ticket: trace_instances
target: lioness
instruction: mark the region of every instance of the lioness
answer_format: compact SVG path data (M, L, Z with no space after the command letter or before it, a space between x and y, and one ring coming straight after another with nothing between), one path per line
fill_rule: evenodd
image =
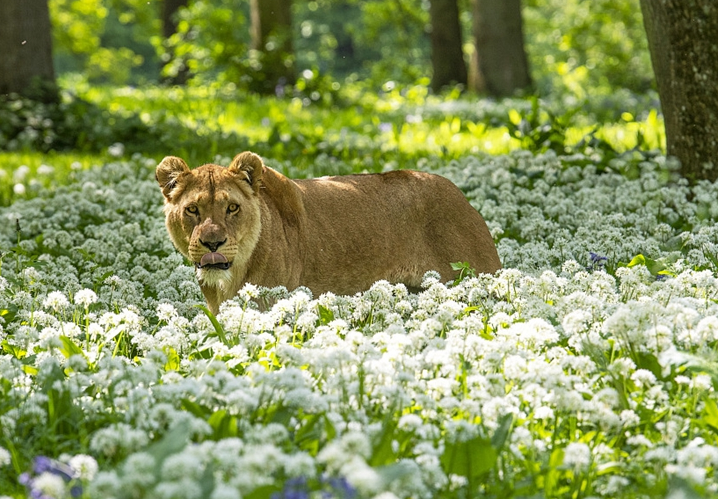
M317 295L329 291L339 294L350 294L367 289L377 280L405 283L410 289L419 287L423 276L428 270L437 270L445 281L453 277L452 262L467 262L480 273L494 273L501 265L494 243L483 218L467 201L459 189L443 177L426 173L407 171L319 178L310 180L292 180L264 165L259 156L249 151L235 156L228 168L209 163L191 171L181 158L167 157L157 166L156 177L165 198L166 227L176 248L195 265L197 277L210 310L217 314L221 302L232 298L246 282L269 287L282 285L289 289L304 285Z

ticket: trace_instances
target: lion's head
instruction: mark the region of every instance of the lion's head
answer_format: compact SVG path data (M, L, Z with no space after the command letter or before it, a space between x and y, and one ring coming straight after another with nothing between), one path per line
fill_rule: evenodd
M262 160L256 154L245 152L236 156L227 168L212 164L207 164L192 170L179 157L165 157L157 167L156 177L165 198L166 225L174 245L183 255L194 263L198 279L202 286L224 288L230 286L235 272L243 274L247 267L249 256L257 243L260 232L260 210L258 196L263 170Z

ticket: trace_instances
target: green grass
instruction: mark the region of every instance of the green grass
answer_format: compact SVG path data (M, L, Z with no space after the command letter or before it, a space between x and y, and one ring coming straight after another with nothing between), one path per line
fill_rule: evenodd
M108 154L92 154L72 152L56 152L44 153L33 151L12 152L0 151L0 206L7 206L17 199L34 196L41 188L52 188L58 185L64 185L72 181L74 177L73 172L86 169L104 164L111 158ZM25 190L25 194L18 194L13 191L16 184L21 184ZM42 165L52 167L43 169Z
M337 143L349 134L357 134L374 139L385 150L409 156L437 155L452 158L478 152L503 154L522 147L521 141L511 137L507 126L493 124L503 115L505 121L521 118L520 110L511 107L507 117L500 106L490 109L479 99L450 96L448 100L428 95L425 87L414 87L402 92L397 91L381 94L353 94L338 105L327 106L315 105L306 106L300 98L282 100L251 95L236 96L233 92L210 88L170 88L154 87L146 89L95 87L81 93L83 97L116 113L128 114L139 113L148 124L158 115L167 113L188 128L219 133L236 133L247 138L251 145L268 146L283 160L286 154L285 149L274 144L285 138L302 136L315 145L322 142ZM577 144L588 132L595 131L597 137L605 140L620 153L636 147L638 132L644 135L648 149L665 149L662 118L654 110L644 119L636 121L629 115L615 123L582 124L568 127L566 131L567 144ZM575 120L587 123L590 117ZM546 122L546 112L540 116ZM445 103L456 103L453 108Z

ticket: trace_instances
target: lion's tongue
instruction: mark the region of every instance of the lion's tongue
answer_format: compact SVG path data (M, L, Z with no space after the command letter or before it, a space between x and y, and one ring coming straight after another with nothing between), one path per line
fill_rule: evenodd
M203 255L200 262L200 266L205 267L203 266L208 266L222 264L227 264L228 260L223 254L216 252L211 252Z

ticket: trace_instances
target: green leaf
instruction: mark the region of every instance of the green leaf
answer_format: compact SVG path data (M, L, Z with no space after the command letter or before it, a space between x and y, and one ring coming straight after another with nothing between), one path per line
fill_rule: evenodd
M222 420L227 414L227 409L221 409L214 412L207 421L207 422L212 428L216 430L220 425Z
M558 486L561 473L559 467L563 464L564 452L562 448L555 448L549 457L548 470L545 477L545 486L544 491L545 497L549 497L553 496Z
M0 310L0 315L5 321L5 323L9 323L14 320L18 311L18 307L14 305L7 305L7 308Z
M232 346L227 342L226 333L222 326L217 320L213 313L204 305L198 303L195 307L203 311L208 318L212 324L215 330L215 334L219 337L220 341L227 346ZM208 335L213 337L213 334Z
M300 427L295 434L294 439L295 444L301 449L308 451L314 456L318 450L320 440L322 436L322 428L317 423L326 415L322 414L313 414L305 418L305 424Z
M282 405L277 407L276 409L271 412L271 416L266 422L278 423L283 425L287 425L291 419L294 414L290 409Z
M498 428L494 434L491 439L491 444L498 452L502 449L510 433L514 419L513 414L509 413L503 416L500 420Z
M214 429L214 436L216 440L233 437L236 437L238 433L237 418L229 414L226 409L221 409L212 414L207 422Z
M627 265L628 268L633 267L639 265L644 265L649 271L652 275L657 275L661 274L666 275L673 275L672 272L668 271L666 266L663 262L651 259L641 254L637 254Z
M19 360L26 356L27 352L19 347L11 344L6 340L4 340L1 345L3 350L4 351L10 354L14 357Z
M325 415L324 418L324 430L326 434L327 438L327 440L333 440L336 436L336 429L335 427L329 418Z
M442 466L446 474L454 474L467 477L470 482L476 482L481 476L494 468L497 462L498 455L490 440L480 436L478 436L469 440L461 442L447 442L441 460Z
M167 346L163 350L167 356L167 361L164 366L165 372L178 370L180 366L180 358L178 354L174 348Z
M186 411L192 414L201 419L207 419L210 411L202 406L195 402L185 398L181 402L181 407Z
M274 493L280 492L283 489L280 486L273 484L259 487L255 489L251 492L247 494L243 494L242 497L246 499L270 499Z
M317 308L318 308L319 317L321 325L326 325L335 319L333 312L329 309L325 307L320 304Z
M26 374L31 375L37 375L38 371L38 369L32 366L28 365L24 365L23 364L22 369Z
M662 368L656 356L652 354L648 353L641 352L637 352L634 359L636 362L638 368L649 370L651 372L659 379L663 379Z
M374 467L392 464L396 462L397 457L392 447L392 443L397 426L393 421L389 422L385 421L383 431L374 438L372 454L371 458L368 463L369 465Z
M60 349L61 353L68 359L73 355L80 355L84 356L83 350L75 344L73 340L67 336L61 335L59 338L63 345Z
M467 278L472 277L476 277L475 269L471 267L469 262L455 262L450 264L453 270L459 272L453 283L454 285L458 285L462 281Z
M637 265L646 265L646 261L645 257L641 254L637 254L627 265L627 267L631 268Z
M713 431L718 432L718 405L713 398L706 398L705 403L703 416L703 420Z

